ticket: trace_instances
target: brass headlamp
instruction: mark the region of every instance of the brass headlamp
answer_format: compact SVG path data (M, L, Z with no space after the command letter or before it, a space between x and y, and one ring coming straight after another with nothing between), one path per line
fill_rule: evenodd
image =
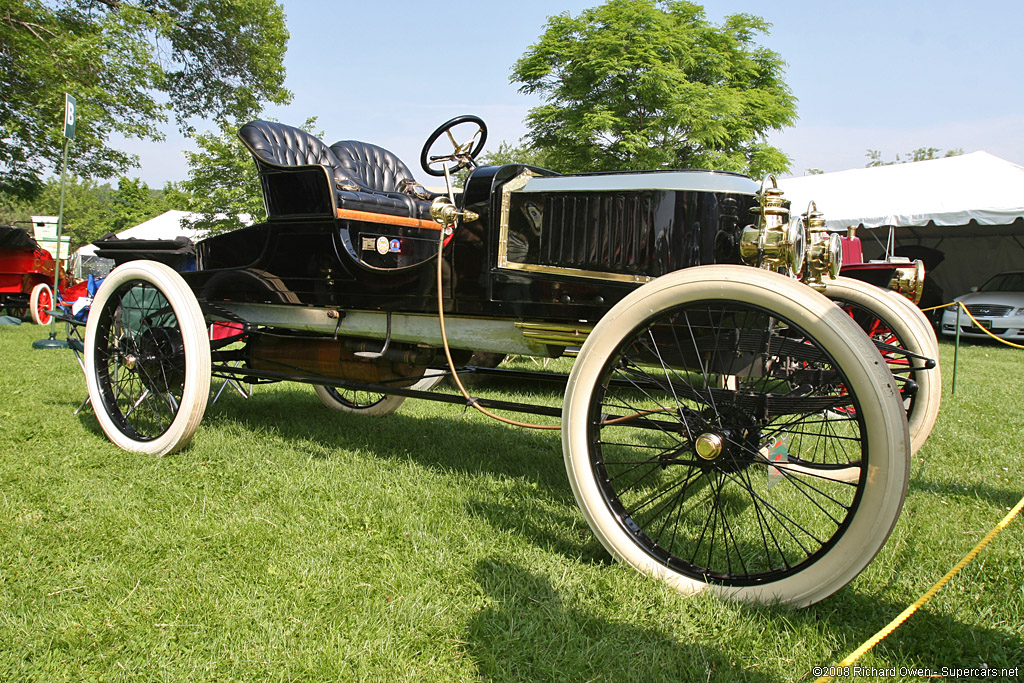
M906 297L916 304L920 302L923 292L923 287L925 276L924 264L921 260L917 260L912 263L896 268L888 285L889 289Z
M802 218L805 223L807 232L807 250L806 267L804 275L804 282L819 291L823 291L827 285L822 280L822 276L827 274L830 279L836 279L842 266L842 244L839 234L829 234L825 226L824 215L816 208L816 203L812 200Z
M790 212L774 175L768 174L763 180L757 194L758 204L750 210L756 215L755 223L744 228L740 240L740 257L746 264L772 270L783 268L791 275L799 274L803 266L806 246L803 222L797 217L790 219ZM766 187L770 179L772 187Z

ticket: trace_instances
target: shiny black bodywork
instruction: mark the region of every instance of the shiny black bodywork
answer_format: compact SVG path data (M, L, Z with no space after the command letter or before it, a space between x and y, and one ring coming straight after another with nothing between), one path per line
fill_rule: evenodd
M749 180L749 192L654 189L578 191L590 182L614 185L615 174L571 176L577 191L524 194L511 192L506 234L509 259L526 265L527 270L498 267L504 185L527 170L537 177L554 176L546 170L514 165L479 167L470 176L456 204L479 215L479 219L461 224L445 247L445 312L463 315L555 321L596 321L617 301L648 279L689 266L713 263L739 263L738 242L742 227L751 222L757 184ZM207 239L197 244L197 271L183 274L201 302L231 301L401 312L430 312L436 310L436 257L440 231L337 218L313 193L302 214L284 215L275 209L285 203L282 192L271 190L267 207L273 204L270 221ZM399 248L382 253L375 248L381 238ZM661 176L652 171L646 186L657 188ZM302 200L292 197L286 201L298 207ZM707 177L712 172L692 172Z

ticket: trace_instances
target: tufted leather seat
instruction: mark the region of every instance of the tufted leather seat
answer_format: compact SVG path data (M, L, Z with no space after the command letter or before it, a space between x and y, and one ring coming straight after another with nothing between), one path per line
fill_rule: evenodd
M415 182L407 166L395 155L387 150L372 144L354 141L340 141L329 147L313 135L288 125L265 121L253 121L240 128L239 136L256 161L266 194L270 196L275 194L271 185L282 170L316 167L324 167L330 179L333 196L333 207L425 219L429 219L429 202L401 191L406 181Z

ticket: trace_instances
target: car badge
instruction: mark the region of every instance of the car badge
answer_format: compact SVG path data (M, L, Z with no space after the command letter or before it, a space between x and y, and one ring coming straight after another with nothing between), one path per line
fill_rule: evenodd
M393 253L401 253L401 241L398 239L392 239L390 242L390 246L389 251Z
M387 237L381 236L376 239L376 251L381 255L386 255L389 251L390 247L390 243Z

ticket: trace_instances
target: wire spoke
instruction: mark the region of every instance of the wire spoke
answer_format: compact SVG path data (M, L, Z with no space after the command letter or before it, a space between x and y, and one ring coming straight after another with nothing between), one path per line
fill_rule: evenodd
M626 335L607 364L610 369L595 398L599 403L590 426L598 484L636 542L652 556L700 580L753 581L790 575L835 542L854 510L862 481L865 442L855 396L838 367L812 337L795 325L744 302L718 301L689 304L661 313ZM768 452L776 446L783 457L773 461Z

